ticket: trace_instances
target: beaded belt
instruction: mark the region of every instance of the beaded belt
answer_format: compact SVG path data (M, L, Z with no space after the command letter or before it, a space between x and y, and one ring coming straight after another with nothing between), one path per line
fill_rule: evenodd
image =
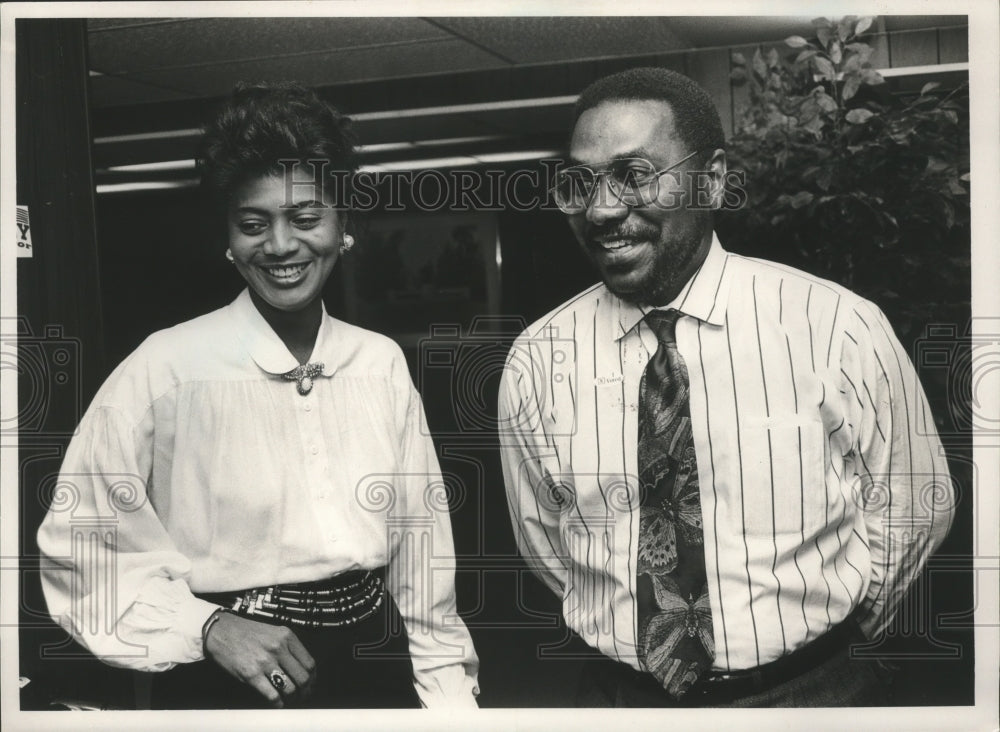
M270 586L234 592L198 595L204 599L221 605L239 615L285 624L309 627L333 627L353 625L375 614L383 602L385 580L377 573L368 569L343 573L326 580L316 582Z

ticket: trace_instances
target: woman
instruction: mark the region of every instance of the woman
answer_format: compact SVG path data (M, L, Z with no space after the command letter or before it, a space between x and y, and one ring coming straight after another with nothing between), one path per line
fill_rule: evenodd
M113 665L161 673L154 676L152 697L155 708L253 707L258 706L377 707L457 704L475 706L477 659L467 630L455 614L453 543L435 452L401 350L388 339L327 316L320 294L336 262L354 243L345 230L346 209L334 204L353 168L353 144L347 120L302 86L240 85L205 134L200 159L202 183L226 219L229 247L225 255L249 286L229 306L151 336L115 370L91 403L68 450L51 509L39 531L39 546L50 561L42 581L51 614L96 656Z

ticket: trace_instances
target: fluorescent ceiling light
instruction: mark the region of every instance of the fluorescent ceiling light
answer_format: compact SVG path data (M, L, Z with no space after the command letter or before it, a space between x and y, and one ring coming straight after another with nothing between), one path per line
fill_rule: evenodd
M883 78L920 76L924 75L964 71L968 73L969 65L966 61L957 63L941 64L918 66L894 67L874 70ZM843 72L838 72L836 81L841 81L845 78ZM814 81L821 81L823 77L818 74L813 74Z
M197 185L198 181L194 179L187 179L178 181L151 181L135 182L112 184L100 184L96 186L96 190L97 194L117 193L152 190L179 189L193 187Z
M404 161L392 161L359 167L359 172L374 173L401 171L410 171L467 166L474 167L489 163L496 163L538 160L548 158L556 158L562 154L557 150L531 150L497 153L486 153L476 156L460 156ZM95 187L98 194L129 192L148 190L178 189L192 187L199 183L195 178L176 181L140 181L111 184L101 184ZM126 168L134 170L140 166L118 166L115 170ZM187 161L171 161L171 163L178 163Z
M572 105L578 100L578 95L564 95L566 96L538 98L454 105L363 113L348 116L355 121L369 121L404 118L492 111L538 107Z
M453 167L465 165L475 165L479 163L475 158L468 156L457 156L452 157L404 161L391 161L368 165L359 166L359 172L382 172L416 170L424 169Z
M187 128L189 129L171 130L111 136L95 138L93 144L107 144L127 142L136 142L150 140L179 138L200 136L203 131L199 128Z
M362 122L419 117L438 116L542 107L569 106L576 102L578 95L565 95L561 96L454 105L396 110L389 110L348 115L354 122ZM196 137L203 133L200 128L160 131L94 138L94 144L120 143L173 138Z
M546 150L544 151L522 151L502 153L486 153L475 156L461 156L403 161L392 161L360 166L359 172L373 173L401 171L409 171L440 168L448 168L464 166L479 166L485 163L494 163L518 161L537 160L561 155L560 151Z
M878 72L882 77L913 76L927 74L933 74L960 71L969 71L969 65L966 61L959 63L939 64L933 65L901 67L879 69Z
M406 150L425 147L466 144L477 142L495 141L506 138L502 135L491 135L487 136L479 136L446 138L400 142L380 143L368 145L359 145L357 150L360 154Z
M490 163L509 162L523 160L536 160L540 159L561 157L563 151L555 150L546 150L542 151L524 151L501 153L487 153L474 156L479 162Z
M114 166L103 169L109 172L153 172L183 170L193 170L197 167L194 159L181 160Z
M401 142L384 143L358 146L357 151L362 154L419 149L420 148L494 141L506 138L501 134L490 136L480 136L447 138ZM192 159L110 166L101 171L129 173L192 170L196 169L196 161Z
M557 150L532 150L478 154L473 156L457 156L407 161L389 161L361 166L359 172L383 172L415 170L463 166L476 166L488 163L499 163L559 157L562 153ZM98 172L132 173L194 170L196 166L194 160L178 160L107 167ZM137 182L114 184L103 184L97 188L99 193L162 188L185 187L172 185L178 181L152 182ZM412 149L423 147L425 142L445 144L446 140L411 143L391 143L405 147L396 149ZM473 141L491 139L487 137L478 138L452 138L446 142ZM196 181L180 181L185 185Z

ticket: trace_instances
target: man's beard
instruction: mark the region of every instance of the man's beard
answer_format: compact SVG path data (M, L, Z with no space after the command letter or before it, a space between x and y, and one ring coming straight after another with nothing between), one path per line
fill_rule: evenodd
M673 237L673 246L661 242L658 246L657 255L652 270L647 277L636 286L626 291L613 286L609 278L605 279L605 284L611 292L623 300L637 306L642 305L656 307L665 305L675 298L693 273L688 271L692 263L697 257L703 241L703 226L701 221L692 221L691 225Z

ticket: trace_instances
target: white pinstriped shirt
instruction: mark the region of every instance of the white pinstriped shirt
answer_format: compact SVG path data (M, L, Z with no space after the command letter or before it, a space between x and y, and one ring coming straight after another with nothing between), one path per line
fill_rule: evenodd
M708 582L718 670L746 669L771 661L818 637L862 605L862 629L873 638L886 627L904 591L948 531L953 515L953 493L944 455L914 369L879 308L835 284L780 265L728 254L715 238L705 262L670 305L683 313L676 329L677 345L689 372L691 420L698 464ZM603 654L636 667L635 573L639 523L637 446L639 381L657 342L642 312L597 284L537 321L522 334L510 352L500 389L500 433L506 490L520 550L532 568L562 600L566 623Z

